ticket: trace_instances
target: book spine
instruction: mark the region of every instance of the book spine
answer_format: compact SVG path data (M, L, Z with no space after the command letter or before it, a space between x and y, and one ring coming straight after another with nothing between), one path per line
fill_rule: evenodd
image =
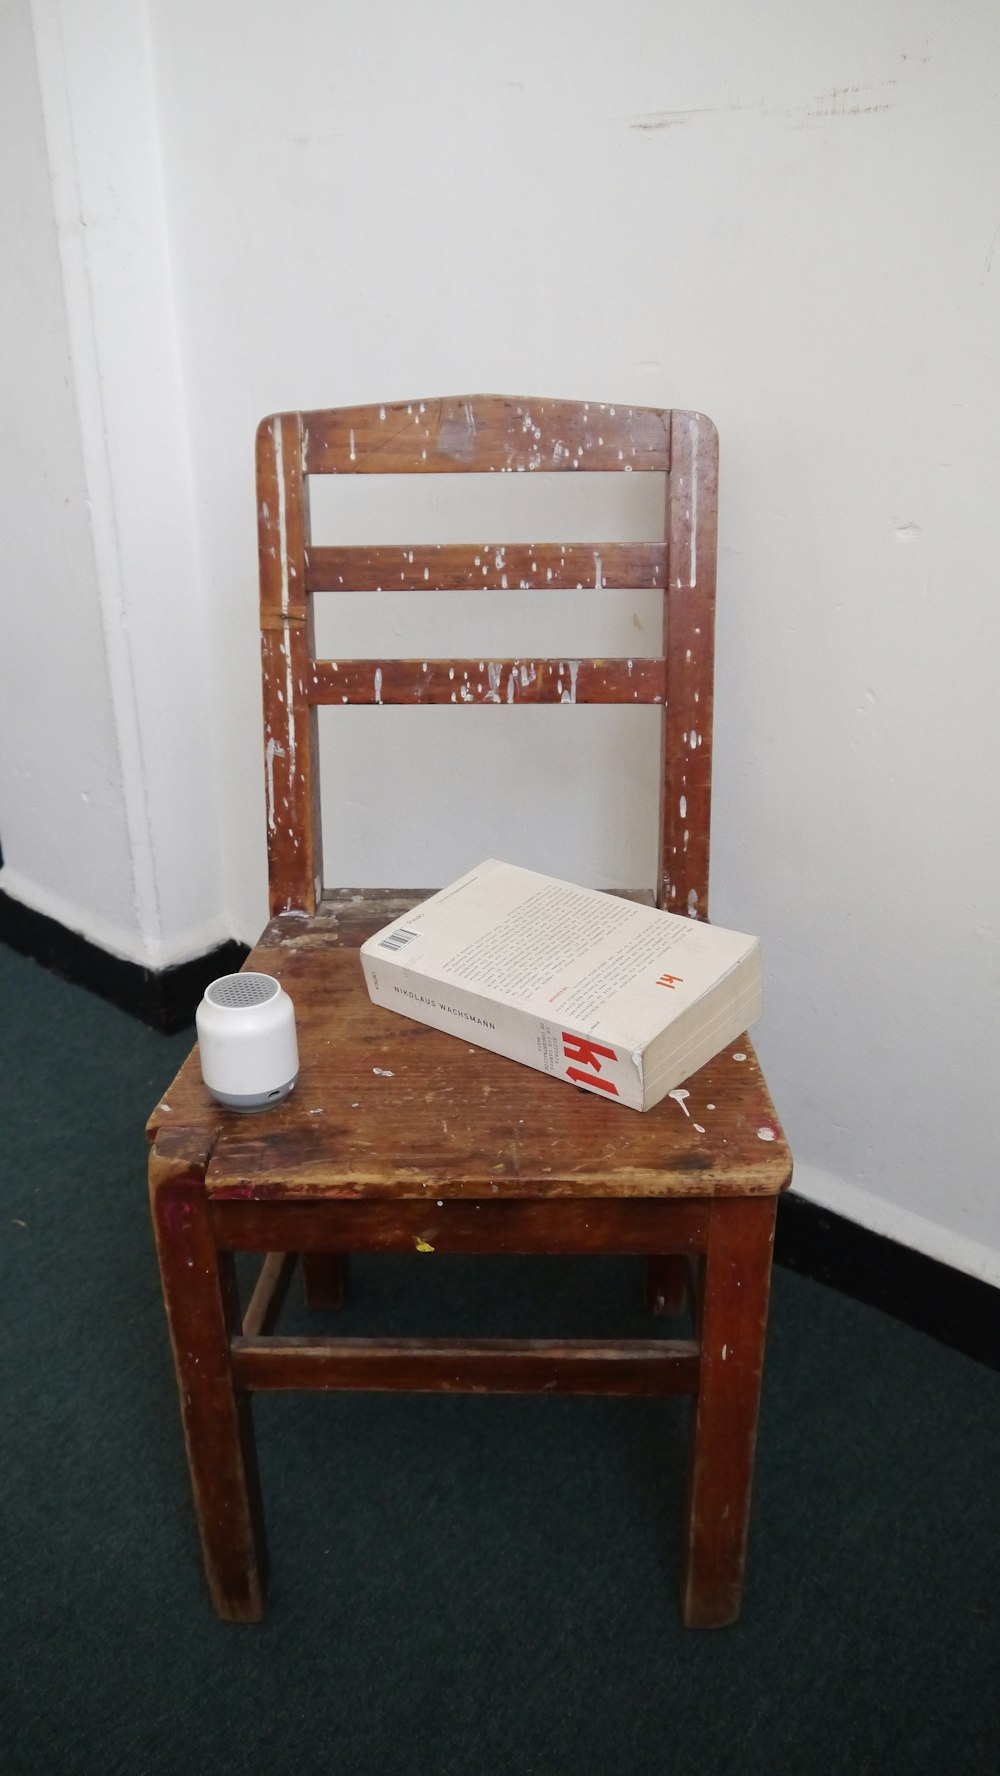
M592 1038L584 1031L427 976L393 959L362 952L361 959L370 996L374 1003L554 1076L571 1084L641 1110L646 1108L642 1056Z

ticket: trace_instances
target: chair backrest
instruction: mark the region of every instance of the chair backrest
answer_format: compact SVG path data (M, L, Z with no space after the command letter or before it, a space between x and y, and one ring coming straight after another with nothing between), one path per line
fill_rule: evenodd
M515 705L526 703L661 705L664 710L656 904L704 918L708 908L718 444L715 428L705 416L685 411L485 395L273 415L262 422L256 438L269 877L272 913L315 910L322 891L317 709L322 704L442 704L456 701L456 682L470 687L466 701ZM319 547L311 539L307 477L314 475L517 472L655 471L667 477L661 536L642 543L444 545ZM313 597L317 592L450 589L500 593L509 586L545 590L596 584L614 589L662 588L665 603L662 653L654 659L493 659L484 673L478 660L316 659Z

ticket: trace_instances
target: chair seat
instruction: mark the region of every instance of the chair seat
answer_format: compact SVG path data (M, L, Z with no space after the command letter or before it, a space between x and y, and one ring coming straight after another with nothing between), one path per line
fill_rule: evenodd
M780 1192L790 1177L791 1159L752 1046L746 1036L730 1046L648 1113L634 1111L370 1003L356 946L361 931L380 922L367 916L348 931L328 907L315 921L290 916L273 921L245 967L278 977L297 1009L300 1075L292 1095L273 1110L250 1116L225 1110L207 1094L194 1050L149 1120L148 1134L183 1129L212 1149L204 1183L210 1197L252 1200L346 1198L649 1198L766 1195Z

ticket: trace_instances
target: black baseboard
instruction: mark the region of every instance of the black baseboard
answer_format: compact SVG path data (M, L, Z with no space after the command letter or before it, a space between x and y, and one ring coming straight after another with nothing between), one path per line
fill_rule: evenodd
M789 1192L779 1202L775 1250L776 1262L870 1305L995 1369L1000 1367L1000 1291L986 1282L875 1233Z
M991 1367L1000 1368L1000 1289L865 1229L790 1192L780 1198L775 1247L776 1262L875 1307ZM198 958L160 972L110 955L97 945L0 891L0 941L73 983L84 986L163 1033L172 1034L191 1024L206 985L221 975L238 970L250 952L233 940Z
M232 939L204 955L163 970L152 970L114 955L55 920L28 907L0 890L0 940L16 951L35 960L60 977L87 988L162 1033L170 1035L193 1023L194 1013L208 983L222 975L238 970L250 951Z

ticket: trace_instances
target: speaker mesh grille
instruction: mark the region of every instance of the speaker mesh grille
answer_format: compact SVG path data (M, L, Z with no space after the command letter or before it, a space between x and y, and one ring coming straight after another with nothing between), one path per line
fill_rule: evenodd
M243 1008L263 1004L275 997L280 990L278 982L268 975L249 973L224 976L210 985L206 992L206 998L213 1005L224 1008Z

